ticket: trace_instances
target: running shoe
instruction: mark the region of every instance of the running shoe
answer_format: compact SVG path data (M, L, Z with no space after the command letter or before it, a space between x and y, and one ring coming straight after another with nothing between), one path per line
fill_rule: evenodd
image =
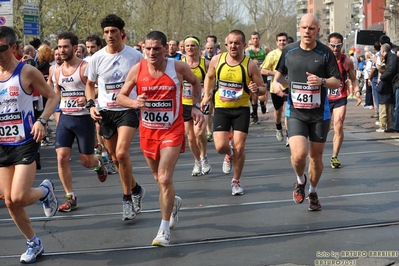
M318 199L318 196L316 192L312 192L314 193L309 193L308 198L309 204L309 208L307 208L311 211L320 211L321 209L321 205Z
M134 211L133 206L133 202L129 200L125 200L124 199L123 204L122 221L128 220L132 220L136 218L136 213Z
M38 237L39 244L36 244L34 241L30 242L29 241L26 243L28 247L26 251L26 252L21 255L20 260L21 263L30 264L36 262L36 258L44 253L44 249L41 241Z
M228 174L231 172L233 159L233 155L230 155L232 156L226 154L222 165L222 169L223 173Z
M140 193L136 195L132 194L133 209L136 214L139 214L141 212L142 208L142 201L144 198L146 194L146 191L143 186L142 188L141 186Z
M45 137L41 142L41 146L49 146L53 145L53 142L50 141L48 137Z
M267 112L267 108L265 104L263 103L264 104L261 103L260 105L262 114L265 114Z
M63 204L59 206L58 211L65 212L71 212L69 211L73 210L77 209L77 200L76 196L74 200L72 197L72 195L66 194L65 196L66 200Z
M192 176L200 176L202 174L201 163L199 160L198 162L196 161L193 168L192 172Z
M116 174L117 172L116 167L115 169L115 165L113 161L109 160L108 163L105 164L106 169L108 174Z
M251 125L259 124L259 121L258 116L254 116L251 122Z
M283 141L284 139L283 133L282 130L276 130L276 137L278 141Z
M170 230L164 229L159 229L157 235L154 239L152 243L152 247L153 246L165 247L169 245L170 239Z
M104 146L100 143L97 143L95 146L94 150L94 154L98 156L101 156Z
M305 186L307 182L307 178L305 174L305 180L304 184L298 184L298 182L295 183L295 187L293 193L293 199L295 203L302 203L304 201L305 197Z
M210 132L208 132L207 135L207 142L212 142L213 140L213 134Z
M377 128L379 129L376 129L376 132L380 133L384 133L385 131L385 130L381 128Z
M332 169L341 168L341 164L338 158L335 156L336 157L332 157L331 160L331 167L334 168Z
M105 182L107 178L108 174L107 169L106 169L101 156L98 156L98 159L100 163L100 165L94 168L94 171L96 171L98 176L99 181L101 182Z
M289 144L289 138L287 136L286 141L286 142L285 146L287 147L291 146Z
M171 229L175 227L178 223L179 219L178 218L178 212L182 205L182 200L179 196L175 196L174 205L170 218L169 228Z
M207 156L201 159L201 174L204 175L211 173L212 168L208 161Z
M51 180L47 179L46 179L38 186L44 188L48 190L48 193L46 197L39 200L42 202L44 211L46 217L51 217L55 215L57 211L58 207L58 201L55 195L54 190L54 185Z
M243 195L244 193L243 189L240 184L240 181L238 180L233 179L231 183L232 193L233 196L238 195Z

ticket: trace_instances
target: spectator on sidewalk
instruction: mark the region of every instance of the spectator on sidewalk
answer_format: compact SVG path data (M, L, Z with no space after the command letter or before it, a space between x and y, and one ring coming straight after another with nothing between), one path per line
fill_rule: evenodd
M381 74L379 83L377 87L377 91L379 95L379 100L380 118L379 116L380 124L380 128L375 131L378 132L391 132L393 116L393 91L392 80L396 73L397 57L395 54L391 53L391 48L389 44L386 43L381 45L381 54L382 54L380 67L379 69Z

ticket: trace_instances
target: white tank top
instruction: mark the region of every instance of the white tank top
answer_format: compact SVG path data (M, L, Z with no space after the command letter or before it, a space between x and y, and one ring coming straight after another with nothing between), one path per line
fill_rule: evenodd
M84 61L82 60L78 66L72 74L68 76L64 75L63 70L63 65L60 66L60 75L58 80L58 84L60 88L61 92L60 110L67 115L73 115L77 116L82 115L89 115L89 111L83 106L78 106L77 98L81 97L85 97L85 84L82 80L80 73L81 66Z
M30 141L34 138L30 133L35 121L33 105L33 97L32 93L28 94L25 91L22 87L20 80L20 74L25 63L20 62L9 79L4 81L0 81L0 145L5 146L14 146L21 145Z

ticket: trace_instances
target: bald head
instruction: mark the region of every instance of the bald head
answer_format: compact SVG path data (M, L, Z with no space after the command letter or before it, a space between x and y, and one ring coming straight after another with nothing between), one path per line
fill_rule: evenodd
M299 31L301 36L301 42L300 44L301 48L308 50L309 49L313 49L316 45L316 40L320 30L319 23L319 22L317 18L314 14L305 14L301 19L299 27Z
M318 27L319 27L319 21L317 17L315 17L317 16L311 13L309 13L302 16L300 23L300 25L304 23L309 23Z

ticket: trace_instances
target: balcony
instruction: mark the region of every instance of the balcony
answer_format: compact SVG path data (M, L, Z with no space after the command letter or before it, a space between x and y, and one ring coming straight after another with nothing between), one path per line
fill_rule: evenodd
M307 11L307 3L302 4L298 3L297 6L297 10L300 11Z
M323 0L323 4L331 4L335 2L332 0Z
M325 14L329 14L330 12L330 8L326 7L322 9L322 12Z

